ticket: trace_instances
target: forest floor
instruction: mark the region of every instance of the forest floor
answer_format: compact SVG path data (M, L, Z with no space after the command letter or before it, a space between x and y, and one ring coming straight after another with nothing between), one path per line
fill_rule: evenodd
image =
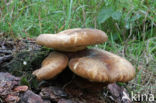
M10 101L19 101L22 103L26 100L30 99L32 101L36 98L38 98L38 101L45 103L55 102L62 103L104 103L121 102L121 96L112 95L113 91L107 84L92 83L81 78L73 74L68 68L52 80L44 81L37 81L35 77L32 74L33 71L41 66L41 63L46 56L53 50L41 47L36 44L34 39L29 38L25 39L13 39L5 37L0 39L0 72L2 77L3 77L0 81L0 91L1 93L0 98L1 102L7 101L7 103L13 103ZM156 69L155 71L156 66L156 62L151 54L145 50L143 54L145 54L138 57L134 57L134 51L128 47L132 46L131 44L126 48L123 46L118 49L119 45L114 43L113 46L115 50L111 50L117 53L121 56L126 57L136 68L137 73L135 79L127 83L117 83L119 88L115 93L119 95L124 91L129 93L130 97L132 92L135 93L148 94L150 93L156 95ZM136 50L140 45L140 49L143 45L149 45L150 41L145 44L139 44L133 43L133 48L136 44ZM25 86L23 87L19 87L20 91L14 93L14 89L17 86ZM3 81L11 80L10 84L6 85ZM16 96L10 97L11 94L17 94ZM96 47L102 48L101 45L96 45ZM24 92L26 94L20 94L21 91ZM14 77L10 76L11 75L18 77L18 79ZM11 92L6 94L6 90ZM33 98L29 98L30 93ZM11 73L9 74L4 74L7 72ZM14 79L6 79L9 77ZM17 82L11 82L15 80ZM112 88L116 88L116 85ZM21 88L25 88L23 91ZM5 76L6 78L2 81ZM132 53L128 55L127 53ZM128 103L130 102L125 102Z

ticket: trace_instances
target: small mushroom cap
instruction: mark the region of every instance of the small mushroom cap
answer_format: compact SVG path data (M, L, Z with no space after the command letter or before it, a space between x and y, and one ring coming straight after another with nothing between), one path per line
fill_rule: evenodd
M68 63L68 57L63 54L57 52L53 52L51 53L50 53L48 57L47 57L43 60L41 68L34 71L33 74L38 78L36 79L41 80L45 79L45 80L53 78L55 76L61 72L65 69Z
M107 36L103 31L95 29L83 28L85 29L77 28L73 29L65 30L56 34L42 34L39 36L38 36L36 40L37 44L42 45L47 47L56 49L57 50L64 51L68 51L69 48L72 48L74 52L75 51L83 50L86 46L96 44L102 43L106 41L108 37Z
M130 62L125 59L114 54L103 50L97 49L88 49L75 53L75 55L71 57L71 58L68 65L71 70L78 75L91 81L100 82L126 82L132 80L135 76L135 69Z

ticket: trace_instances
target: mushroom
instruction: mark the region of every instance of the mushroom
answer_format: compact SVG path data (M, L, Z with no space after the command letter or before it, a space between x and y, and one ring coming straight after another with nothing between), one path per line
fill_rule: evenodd
M87 46L96 44L103 43L108 39L107 35L102 31L101 30L85 28L84 29L80 28L74 28L76 29L71 29L65 30L56 34L41 34L36 40L37 44L45 46L51 48L55 48L53 49L58 51L57 52L55 51L50 54L49 55L42 63L42 65L40 69L34 71L33 73L37 78L39 80L43 80L43 79L47 80L52 78L61 72L68 66L69 66L70 70L79 76L83 78L84 78L84 82L78 83L83 85L83 84L88 88L85 84L87 79L92 82L89 86L89 88L95 87L96 88L97 87L91 84L99 83L98 84L98 88L100 87L99 84L107 84L117 82L126 82L132 80L135 76L135 69L130 62L125 59L110 52L104 50L98 49L86 49ZM111 86L115 91L119 91L117 87ZM123 90L121 98L122 97L123 97L125 92ZM103 87L103 85L100 86Z
M85 49L87 50L80 51L71 56L71 58L68 65L69 65L69 68L76 74L91 81L100 82L125 82L129 81L133 79L135 75L135 70L131 63L125 59L114 54L100 49Z
M63 48L58 47L58 49L56 46L55 50L68 52L75 52L80 51L86 48L86 46L79 46L77 47L72 47L66 48L68 47L61 47Z
M50 48L54 48L55 50L71 52L74 52L82 50L86 48L86 46L96 44L102 43L106 41L107 40L107 36L103 31L95 29L83 28L85 29L79 28L74 28L76 29L71 29L60 32L56 34L42 34L38 37L37 38L36 40L37 44L45 46Z
M107 40L107 36L103 31L95 29L91 29L87 28L83 29L79 28L74 28L76 29L71 29L65 30L56 34L41 34L36 40L37 44L39 44L48 47L56 49L54 50L69 52L73 52L80 51L86 48L86 46L96 44L105 42ZM33 73L39 80L46 79L50 79L52 78L62 71L64 70L67 65L68 61L68 59L65 55L58 52L53 52L55 53L51 53L42 63L42 65L40 69L34 71Z
M47 57L43 60L41 68L34 71L33 73L37 78L39 80L45 79L46 80L52 78L61 72L65 69L68 63L68 59L67 56L64 55L60 53L56 52L51 52L53 53L50 53L48 57Z
M41 80L44 79L50 79L57 75L59 73L63 71L66 67L68 65L71 70L72 71L76 74L82 77L91 81L100 82L125 82L129 81L133 79L135 75L135 70L131 63L125 59L112 53L99 49L86 49L87 45L91 45L105 42L107 40L107 36L103 31L95 29L91 29L87 28L83 29L79 28L76 28L74 29L65 30L56 34L41 34L36 40L38 44L43 45L47 47L53 48L59 51L55 52L55 51L50 54L42 63L42 65L40 69L34 71L33 74L37 76L37 79ZM69 62L68 64L68 60L69 58Z

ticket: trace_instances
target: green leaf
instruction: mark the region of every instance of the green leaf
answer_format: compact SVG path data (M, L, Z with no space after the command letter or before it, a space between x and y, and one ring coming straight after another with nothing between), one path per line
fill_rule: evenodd
M112 14L114 11L112 7L108 7L110 8L104 8L100 11L98 15L97 20L99 24L104 23L106 20L112 16Z
M123 14L119 11L114 11L116 12L113 12L111 17L115 20L120 20L122 15Z
M137 13L136 15L132 16L131 20L129 20L133 22L141 18L141 15Z

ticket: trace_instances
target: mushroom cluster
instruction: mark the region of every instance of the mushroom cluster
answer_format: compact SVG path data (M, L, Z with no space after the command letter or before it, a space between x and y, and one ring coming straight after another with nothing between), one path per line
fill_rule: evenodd
M54 51L47 57L43 60L41 68L34 71L33 74L36 76L38 80L45 80L50 79L57 75L61 72L68 66L69 66L70 70L79 76L80 76L91 81L100 82L126 82L132 80L135 76L135 69L130 62L125 59L110 52L101 49L97 49L93 48L94 49L88 49L87 46L97 44L104 43L108 38L106 34L103 31L95 29L84 28L84 29L80 28L77 28L73 29L65 30L56 34L43 34L39 35L36 40L37 44L45 46L54 49Z

